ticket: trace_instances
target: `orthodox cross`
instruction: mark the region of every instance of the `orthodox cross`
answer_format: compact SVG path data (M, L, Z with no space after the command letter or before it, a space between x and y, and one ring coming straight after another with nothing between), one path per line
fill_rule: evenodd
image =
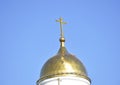
M64 35L62 25L64 24L68 24L62 20L64 19L62 18L58 18L60 19L55 21L60 23L60 26L61 36L63 39Z

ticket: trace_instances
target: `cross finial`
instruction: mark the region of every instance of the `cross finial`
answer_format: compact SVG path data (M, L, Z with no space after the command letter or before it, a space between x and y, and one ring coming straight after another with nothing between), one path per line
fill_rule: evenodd
M60 25L61 37L62 39L64 36L62 25L64 24L68 24L62 20L64 19L60 17L59 20L57 20L55 21L60 23Z

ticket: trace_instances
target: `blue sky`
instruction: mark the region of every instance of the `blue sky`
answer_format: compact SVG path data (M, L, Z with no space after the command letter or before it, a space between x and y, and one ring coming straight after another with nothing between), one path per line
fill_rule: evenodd
M64 25L64 30L66 41L65 45L68 51L73 54L82 61L85 66L87 70L88 74L92 81L92 85L119 85L120 83L120 53L120 0L1 0L0 3L0 85L36 85L36 82L39 78L40 70L45 62L51 57L56 54L59 48L59 39L60 35L59 24L54 21L60 17L63 17L68 24Z

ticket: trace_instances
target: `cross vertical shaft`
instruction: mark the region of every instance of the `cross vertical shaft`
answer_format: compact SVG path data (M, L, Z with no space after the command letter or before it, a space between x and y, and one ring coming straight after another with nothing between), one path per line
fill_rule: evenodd
M60 85L60 78L58 78L58 85Z
M67 23L62 21L64 20L62 18L58 18L60 19L55 21L60 23L60 28L61 36L63 39L64 35L62 25Z

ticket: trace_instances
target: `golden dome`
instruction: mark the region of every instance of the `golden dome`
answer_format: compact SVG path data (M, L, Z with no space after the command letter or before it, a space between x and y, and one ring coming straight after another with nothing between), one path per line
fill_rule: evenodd
M79 60L73 55L67 52L66 48L64 46L64 42L65 42L64 38L60 38L61 46L57 54L51 58L46 62L42 68L40 76L40 81L50 78L62 76L75 76L84 78L88 80L89 81L91 80L87 77L87 73L85 68L81 61Z
M90 83L91 82L89 78L87 77L87 73L85 68L81 61L79 60L73 55L67 52L66 47L65 49L64 43L65 41L63 32L62 28L62 24L66 24L66 22L61 21L64 19L60 18L60 19L55 21L60 22L61 37L60 40L61 45L59 50L57 54L49 59L44 65L42 68L40 76L40 79L36 82L42 81L46 79L57 77L61 77L68 76L66 77L70 76L71 78L71 76L75 77L79 77L87 79Z

